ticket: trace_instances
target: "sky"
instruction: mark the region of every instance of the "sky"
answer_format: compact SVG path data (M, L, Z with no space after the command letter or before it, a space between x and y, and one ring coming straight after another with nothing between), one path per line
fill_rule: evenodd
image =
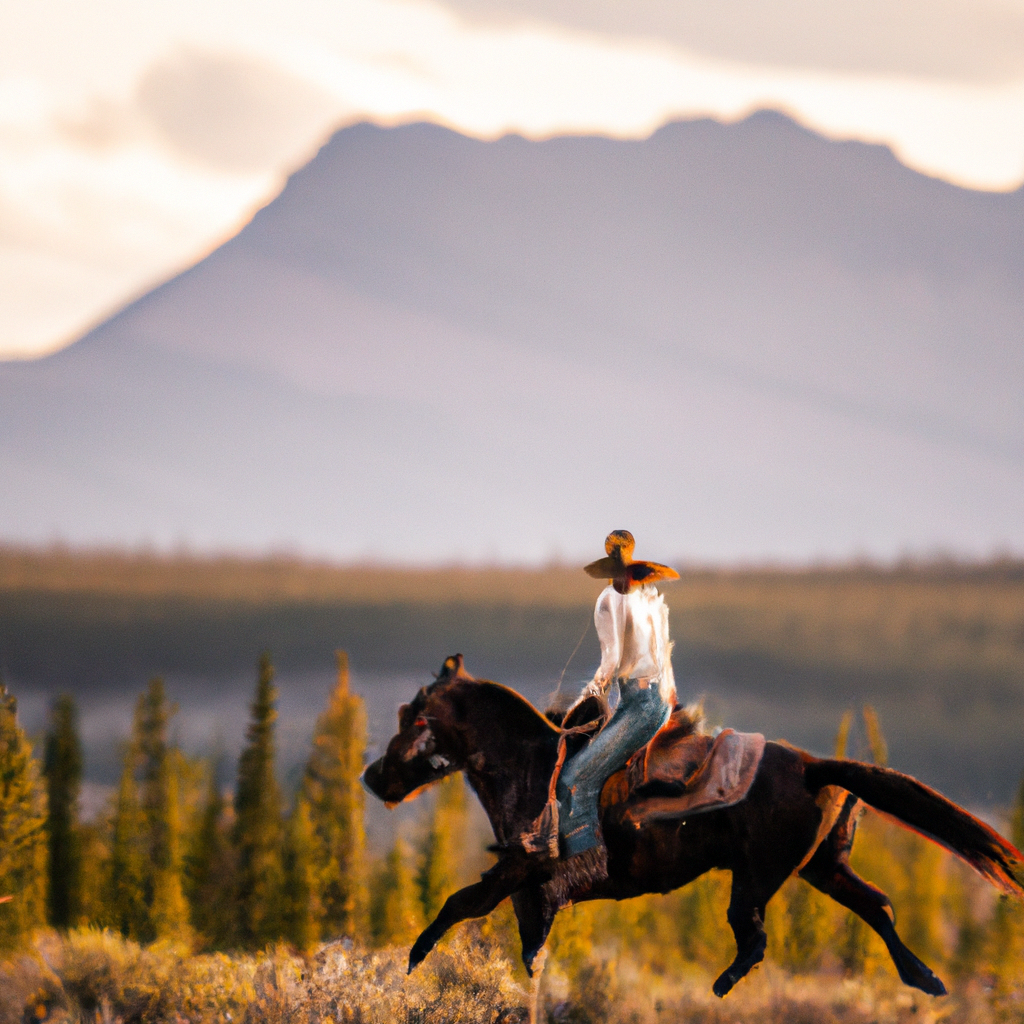
M1024 180L1024 0L783 0L769 5L758 0L510 0L202 0L6 0L0 9L0 358L27 358L57 350L139 294L192 263L235 232L338 127L364 119L390 124L426 118L487 139L516 131L534 138L570 132L642 138L671 118L709 115L732 121L762 106L781 109L827 136L888 143L906 165L973 189L1013 190Z

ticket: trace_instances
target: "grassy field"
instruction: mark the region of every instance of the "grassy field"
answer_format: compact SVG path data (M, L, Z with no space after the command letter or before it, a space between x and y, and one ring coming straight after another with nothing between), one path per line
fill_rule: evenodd
M595 658L596 642L589 624L597 584L575 567L516 568L336 566L281 557L256 560L0 549L0 670L16 688L93 695L141 688L151 674L204 676L250 673L258 651L270 649L281 672L329 669L334 648L348 649L356 673L407 672L426 679L447 654L462 650L475 673L505 681L535 679L556 682L582 638L567 679L583 677ZM882 715L896 762L960 798L982 803L1007 800L1024 768L1024 562L995 562L981 565L854 566L816 569L689 570L665 591L672 610L676 672L682 694L705 691L713 718L825 749L844 709L872 702Z
M525 1024L532 1019L541 1024L751 1024L936 1024L941 1021L999 1024L1019 1021L1024 982L1017 970L958 977L949 996L936 999L904 987L885 969L851 976L836 967L794 972L768 960L722 1001L711 995L712 972L695 964L653 970L621 948L592 947L580 952L568 920L538 985L529 981L491 926L465 925L411 976L405 976L406 947L367 950L346 941L325 944L305 955L282 945L256 954L193 954L187 945L163 942L145 948L107 932L85 929L64 934L43 931L22 955L0 963L0 1024L46 1021L56 1024L163 1024L241 1022L245 1024Z

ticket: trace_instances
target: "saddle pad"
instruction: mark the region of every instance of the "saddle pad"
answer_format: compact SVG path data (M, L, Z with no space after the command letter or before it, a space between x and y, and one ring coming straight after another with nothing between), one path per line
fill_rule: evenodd
M762 734L739 733L727 728L715 738L703 763L688 775L672 770L683 765L693 753L687 740L698 740L704 737L687 737L676 745L678 752L676 757L666 756L668 751L661 752L655 764L653 757L649 758L647 781L685 782L685 790L678 795L649 797L640 801L626 813L631 820L657 821L734 805L746 797L761 762L766 741Z

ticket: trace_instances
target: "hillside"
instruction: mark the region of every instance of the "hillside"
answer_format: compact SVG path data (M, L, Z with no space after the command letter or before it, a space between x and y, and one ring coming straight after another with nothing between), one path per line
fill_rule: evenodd
M939 549L978 555L1024 547L1024 352L1018 342L1024 331L1024 191L1004 195L968 192L909 171L885 148L829 141L777 114L760 113L732 126L705 120L670 124L640 143L594 138L474 140L426 123L385 130L365 123L340 131L241 232L186 272L141 298L61 353L37 362L0 364L0 536L20 543L187 544L202 550L283 548L348 560L540 560L589 557L583 541L625 521L645 545L705 560L901 554Z

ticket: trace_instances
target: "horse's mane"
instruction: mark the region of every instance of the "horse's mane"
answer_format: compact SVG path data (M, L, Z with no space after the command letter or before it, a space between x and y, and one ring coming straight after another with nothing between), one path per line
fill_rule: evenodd
M485 688L488 693L508 703L510 713L518 712L536 720L538 726L555 733L560 731L536 706L520 693L507 685L484 679L474 679L465 681L466 688Z

